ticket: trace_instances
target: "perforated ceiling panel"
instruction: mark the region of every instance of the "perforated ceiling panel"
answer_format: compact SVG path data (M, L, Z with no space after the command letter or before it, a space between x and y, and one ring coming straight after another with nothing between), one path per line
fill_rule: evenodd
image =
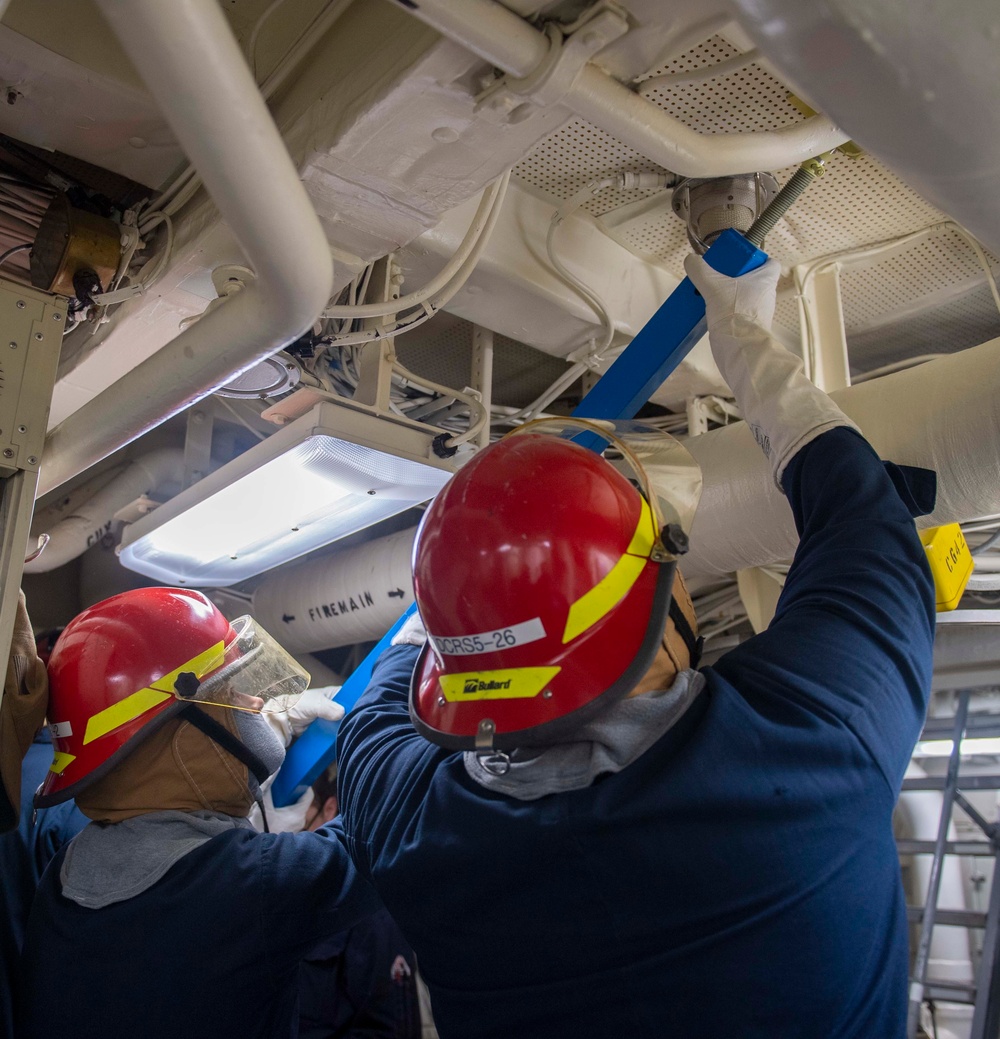
M905 340L888 332L888 326L904 320L911 335L920 327L918 338L962 342L994 326L986 306L977 319L966 314L957 298L978 299L984 294L968 293L983 280L983 272L970 246L955 231L943 231L903 251L862 268L854 266L844 271L842 282L845 318L853 364L868 367L868 359L902 349ZM908 234L946 218L877 160L867 155L854 160L838 153L831 158L826 175L806 192L768 239L766 249L787 267ZM689 127L708 134L776 129L804 118L789 100L789 87L758 64L698 83L639 88L647 97ZM515 170L516 175L556 201L565 200L586 183L624 170L643 171L658 169L602 131L577 118L538 145ZM688 246L683 225L670 209L670 192L623 192L608 188L584 207L614 239L636 254L679 275ZM650 77L682 73L727 61L740 52L721 37L715 37L650 73ZM779 301L777 320L794 332L798 327L797 304L787 290ZM882 327L872 348L869 333L876 323ZM949 336L949 325L958 320L964 329ZM783 184L794 170L774 171Z

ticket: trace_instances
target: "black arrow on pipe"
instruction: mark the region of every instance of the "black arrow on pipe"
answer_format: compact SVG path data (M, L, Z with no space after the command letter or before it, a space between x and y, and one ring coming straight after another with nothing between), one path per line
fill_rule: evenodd
M389 597L394 597L403 598L405 595L404 589L398 588L395 590L391 590L387 593Z

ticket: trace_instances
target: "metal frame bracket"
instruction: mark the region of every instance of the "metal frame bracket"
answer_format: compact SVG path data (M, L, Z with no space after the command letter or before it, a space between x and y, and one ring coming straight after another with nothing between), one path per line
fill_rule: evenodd
M504 76L477 97L476 112L493 116L500 122L519 122L530 115L535 107L547 107L561 102L571 90L579 74L594 55L628 31L628 19L623 9L611 0L600 0L577 20L568 31L554 22L547 23L544 30L549 42L548 52L536 68L523 77Z

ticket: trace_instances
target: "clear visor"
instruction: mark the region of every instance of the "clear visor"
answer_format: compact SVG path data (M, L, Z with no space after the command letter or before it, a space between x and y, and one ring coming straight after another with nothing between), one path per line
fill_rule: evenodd
M602 456L627 479L636 484L649 504L655 531L652 557L662 561L674 561L686 546L702 491L702 473L697 461L681 443L665 432L640 422L573 418L532 420L516 428L508 436L530 433L541 433L569 439L600 451L603 444ZM665 544L663 536L673 528L680 528L684 536L683 548L676 535L666 537L671 544Z
M266 631L249 616L243 616L230 623L237 636L225 646L221 666L206 669L208 678L191 671L182 671L175 681L173 693L180 699L252 712L279 713L289 710L297 701L308 685L311 676Z

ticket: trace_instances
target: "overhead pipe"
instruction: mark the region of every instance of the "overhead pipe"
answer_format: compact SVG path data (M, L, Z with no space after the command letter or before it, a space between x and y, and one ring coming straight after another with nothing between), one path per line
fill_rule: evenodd
M853 139L883 161L911 187L969 229L989 248L1000 253L1000 194L996 190L996 173L1000 166L1000 110L995 101L1000 62L996 0L920 0L910 3L872 3L866 0L731 0L743 27L778 70L851 135Z
M255 279L60 424L48 436L43 456L39 493L46 493L184 409L299 337L316 321L327 301L334 276L330 250L318 219L219 5L213 0L98 0L101 10L151 92L257 275Z
M824 116L814 116L781 129L737 134L702 134L694 131L602 70L596 64L585 64L560 102L650 160L684 177L717 177L762 170L774 170L797 164L847 142L848 136ZM407 11L442 34L519 80L529 76L546 62L550 46L548 37L494 0L420 0L419 5L397 0Z
M255 589L252 599L252 611L257 620L291 652L302 653L376 640L384 634L414 600L410 562L415 527L322 558L277 570Z
M49 543L37 557L24 565L24 573L41 573L56 569L81 555L111 529L113 518L117 512L141 496L152 492L166 484L181 484L183 477L184 452L179 448L163 448L144 455L131 461L124 470L75 508L71 514L62 518L48 531Z
M919 526L933 526L1000 513L1000 468L996 446L1000 438L1000 338L901 372L835 391L831 396L857 424L882 458L935 470L938 478L937 506L932 514L917 521ZM691 548L681 565L686 578L718 576L751 566L764 566L792 558L797 542L791 511L771 479L769 465L744 422L686 439L685 444L703 469L703 493L690 537Z

